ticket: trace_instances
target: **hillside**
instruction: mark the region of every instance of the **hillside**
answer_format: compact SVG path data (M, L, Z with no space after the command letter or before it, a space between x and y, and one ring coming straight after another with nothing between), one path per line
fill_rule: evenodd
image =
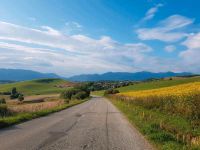
M0 85L0 92L4 92L9 91L14 87L16 87L18 91L26 95L34 95L43 94L58 93L62 91L66 88L74 85L74 83L70 82L60 79L38 79L40 80L35 80L19 82L7 84L4 84Z
M57 75L52 73L42 73L30 70L16 69L0 69L0 80L5 80L18 81L31 80L35 79L48 78L61 78Z
M121 81L128 80L139 81L148 79L153 78L163 78L167 77L180 76L191 75L191 73L181 72L183 73L166 72L162 72L158 73L146 72L145 71L141 72L132 73L126 72L110 72L102 74L85 74L81 75L73 76L69 78L68 79L68 80L73 81Z
M188 83L198 81L200 81L200 76L195 76L197 77L175 77L171 79L173 80L170 80L167 78L163 80L159 80L146 82L143 82L132 85L119 88L117 89L121 92L133 91L146 90L159 88L163 87L167 87L176 85Z

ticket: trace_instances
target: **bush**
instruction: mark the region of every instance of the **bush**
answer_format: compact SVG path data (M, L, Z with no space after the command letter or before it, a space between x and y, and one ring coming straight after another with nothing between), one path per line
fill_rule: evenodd
M11 91L11 95L13 95L17 94L17 90L16 87L13 87Z
M5 104L1 104L0 107L0 116L3 117L7 115L8 113L7 105Z
M11 92L0 92L0 95L11 95Z
M90 96L90 91L87 86L78 86L74 88L70 88L61 93L60 97L66 100L64 101L68 103L69 103L69 100L74 99L82 99L86 98Z
M24 98L23 94L19 94L18 99L19 101L23 101L24 99Z
M80 100L84 99L88 97L88 95L85 91L81 91L71 97L74 99L76 99Z
M66 99L71 100L72 96L79 92L80 90L73 88L69 88L71 89L68 89L61 93L60 97Z
M12 94L10 95L10 99L14 99L18 98L20 94L18 93L14 94Z
M90 87L86 84L84 85L83 85L75 87L75 89L79 90L79 92L82 91L86 92L87 97L89 97L90 93Z
M0 104L6 104L6 102L4 98L0 98Z
M10 99L16 99L17 98L21 95L23 94L18 93L16 88L14 88L16 87L12 88L11 92Z
M42 83L50 83L55 81L59 79L38 79L36 80L35 81L35 82Z
M104 95L115 94L119 93L120 92L116 89L109 89L105 91L104 94Z

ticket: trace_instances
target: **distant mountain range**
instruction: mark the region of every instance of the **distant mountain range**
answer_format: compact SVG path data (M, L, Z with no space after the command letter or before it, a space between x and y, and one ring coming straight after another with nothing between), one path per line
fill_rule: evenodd
M144 80L152 78L161 78L177 76L183 76L192 75L191 73L183 72L179 73L169 72L165 72L155 73L143 71L141 72L130 73L126 72L110 72L102 74L86 74L73 76L69 78L68 79L68 80L75 81L105 81L109 80L116 81L133 80L138 81Z
M42 73L34 71L29 70L17 69L0 69L0 80L18 81L29 80L37 79L46 78L59 78L61 77L57 75L52 73Z
M102 74L88 74L78 75L67 78L65 78L64 79L72 81L109 81L107 80L117 81L132 80L137 81L144 80L152 78L160 78L176 76L181 76L192 75L191 73L183 72L182 73L166 72L157 73L147 72L143 71L143 72L130 73L126 72L109 72ZM0 79L2 83L5 81L10 81L8 82L16 81L20 81L37 79L46 78L64 78L55 74L51 73L43 73L30 70L16 69L0 69Z

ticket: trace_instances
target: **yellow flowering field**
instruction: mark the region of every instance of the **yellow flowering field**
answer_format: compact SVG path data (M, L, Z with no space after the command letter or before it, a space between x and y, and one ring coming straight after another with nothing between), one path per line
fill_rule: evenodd
M185 144L191 146L200 147L200 82L195 82L168 87L156 89L127 92L123 92L118 94L115 94L111 96L115 103L123 105L125 113L129 110L132 114L134 111L134 115L131 116L131 118L136 118L135 120L138 124L144 128L145 133L150 134L153 130L148 131L146 128L150 125L155 124L159 125L159 130L169 133L175 137L177 141ZM174 117L176 119L170 119ZM141 122L137 121L141 119ZM155 131L157 132L153 134L155 134L159 131Z
M181 85L174 86L163 88L156 89L150 90L135 91L134 93L134 91L130 92L126 92L118 94L119 95L131 97L139 97L143 98L141 97L158 96L180 96L180 97L191 93L194 92L200 92L200 82L192 82L194 83L190 83Z
M162 88L149 90L145 90L120 93L113 96L114 97L119 100L123 101L127 103L130 103L141 106L148 109L157 109L161 111L167 112L180 115L184 117L189 118L193 120L197 120L200 124L200 82L194 82L192 83L184 84L180 85Z

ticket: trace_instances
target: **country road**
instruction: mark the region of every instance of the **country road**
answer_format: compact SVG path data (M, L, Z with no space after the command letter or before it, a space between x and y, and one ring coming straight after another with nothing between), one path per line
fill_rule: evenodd
M51 115L33 120L1 130L0 131L0 150L148 150L153 149L151 146L135 128L131 126L128 122L118 110L109 101L104 98L98 97L93 97L91 100L81 104Z

